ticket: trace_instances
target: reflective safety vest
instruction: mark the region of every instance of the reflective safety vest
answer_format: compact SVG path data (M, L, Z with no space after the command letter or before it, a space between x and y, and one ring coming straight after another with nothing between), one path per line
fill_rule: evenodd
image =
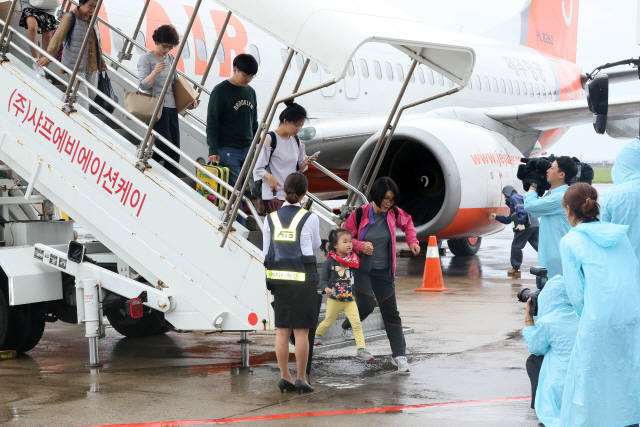
M297 206L284 206L279 210L270 214L268 218L270 229L270 246L265 260L267 283L272 284L291 284L318 281L319 277L316 271L316 256L306 256L302 254L300 238L302 229L311 213Z

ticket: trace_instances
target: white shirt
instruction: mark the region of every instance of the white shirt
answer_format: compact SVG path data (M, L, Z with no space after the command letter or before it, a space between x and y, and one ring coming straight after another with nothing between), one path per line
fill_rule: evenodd
M271 138L268 134L253 171L253 179L257 181L262 179L262 200L273 200L273 193L268 184L268 180L264 179L264 175L268 172L272 174L282 186L287 177L298 170L298 166L306 159L305 146L301 141L299 148L294 135L285 141L276 131L275 133L277 141L276 150L271 154ZM278 187L277 198L281 200L285 200L284 186ZM299 171L304 172L306 169ZM270 161L269 156L272 156Z
M301 232L300 241L302 255L309 256L314 254L314 250L319 248L321 244L321 239L319 229L319 217L312 213L311 214L304 224ZM268 218L265 218L263 229L263 256L266 258L270 245L271 233ZM283 207L288 206L296 206L301 207L300 202L293 205L287 202L284 202Z

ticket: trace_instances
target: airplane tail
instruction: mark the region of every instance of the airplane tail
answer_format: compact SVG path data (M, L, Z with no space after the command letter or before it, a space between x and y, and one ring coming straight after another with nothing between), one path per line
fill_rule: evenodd
M530 0L529 5L525 7L521 13L521 36L520 43L544 53L575 63L576 61L578 21L579 0Z

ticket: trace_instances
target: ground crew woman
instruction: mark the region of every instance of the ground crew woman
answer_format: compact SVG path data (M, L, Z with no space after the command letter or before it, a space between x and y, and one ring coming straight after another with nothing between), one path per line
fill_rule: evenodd
M560 421L559 425L575 427L622 426L637 425L640 420L640 316L640 274L638 261L627 234L628 226L599 222L598 192L591 186L584 183L578 183L569 187L561 201L572 228L560 241L560 248L566 291L570 301L580 319L576 340L572 352L563 393Z
M309 350L308 330L317 326L318 317L317 302L317 286L319 278L316 267L316 258L313 253L322 244L319 232L319 220L316 215L301 208L300 202L307 192L308 184L305 176L297 172L288 176L284 183L285 201L282 208L266 217L263 229L263 251L267 273L267 286L272 292L274 296L275 325L277 329L276 344L276 354L281 373L281 377L278 386L282 392L286 391L311 392L315 389L304 380ZM292 329L296 340L295 352L297 365L297 378L294 384L288 367L289 349L289 338Z

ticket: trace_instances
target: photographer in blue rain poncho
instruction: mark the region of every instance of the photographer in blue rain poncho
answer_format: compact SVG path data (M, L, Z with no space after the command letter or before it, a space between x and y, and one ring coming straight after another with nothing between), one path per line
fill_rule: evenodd
M538 196L536 185L531 184L530 189L524 197L524 207L525 211L535 217L540 219L538 253L538 264L548 270L548 277L553 277L562 273L562 267L559 250L559 242L571 227L566 217L562 204L563 195L569 188L568 184L576 175L578 171L572 159L567 156L556 157L556 159L546 173L546 178L551 187L549 191L542 197Z
M560 242L560 249L567 295L580 319L578 332L568 368L562 401L560 421L553 426L623 427L637 424L640 420L640 272L638 260L627 235L628 226L599 222L598 192L591 186L584 183L573 184L566 192L562 202L572 228Z
M522 332L530 353L545 357L537 380L537 390L533 390L535 397L535 409L537 417L545 425L550 425L555 420L559 419L563 392L566 375L580 320L572 306L566 293L564 280L562 276L556 276L547 282L538 297L538 318L535 322L531 311L531 298L527 302L527 308L525 316L525 327Z
M640 140L636 138L624 146L616 158L611 174L615 186L607 191L602 198L601 211L601 221L630 226L627 235L640 261Z

